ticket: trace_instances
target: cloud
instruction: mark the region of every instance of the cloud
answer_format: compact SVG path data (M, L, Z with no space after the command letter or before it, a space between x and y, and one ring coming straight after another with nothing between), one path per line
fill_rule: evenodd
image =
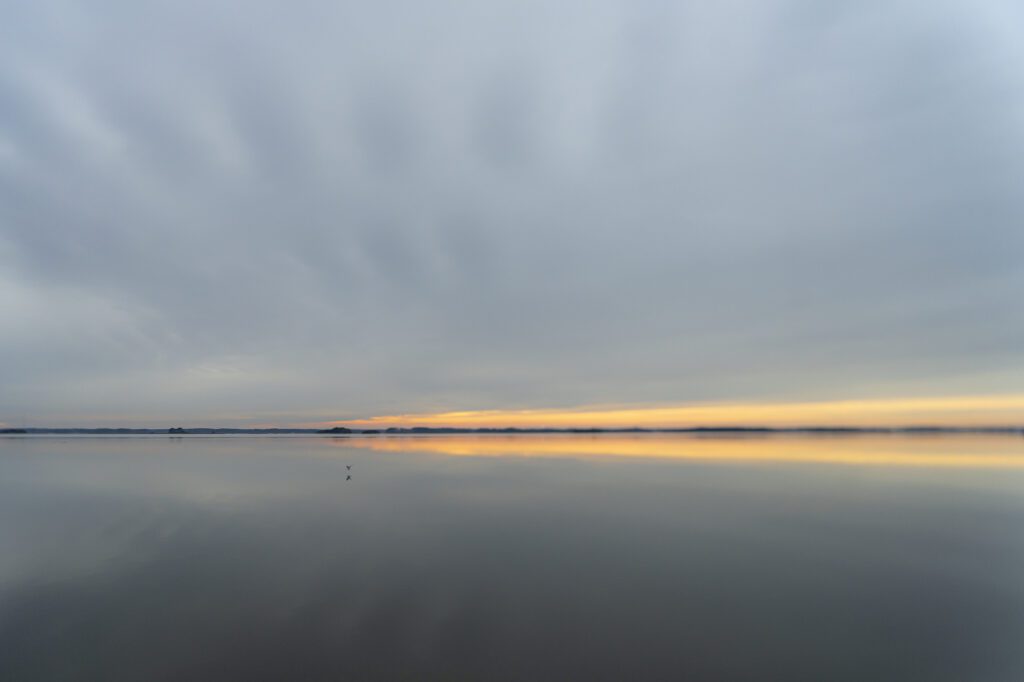
M10 10L0 34L0 303L1 420L23 414L36 423L71 423L98 414L132 420L215 421L214 415L288 421L471 409L554 408L590 404L1006 393L1024 378L1023 233L1024 59L1014 3L851 3L761 2L417 3L398 0L380 3L176 3L143 8L123 3L40 2Z

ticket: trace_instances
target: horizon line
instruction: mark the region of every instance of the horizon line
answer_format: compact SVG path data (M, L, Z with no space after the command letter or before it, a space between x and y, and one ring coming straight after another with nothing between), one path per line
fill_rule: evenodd
M599 433L615 434L642 433L700 433L704 432L781 433L845 432L850 433L913 433L917 432L964 433L1007 433L1024 432L1024 423L969 425L960 424L944 425L923 423L895 425L846 425L842 424L775 426L751 424L725 425L705 425L670 427L613 426L543 427L491 426L471 427L449 426L396 426L384 428L354 427L246 426L195 426L173 427L129 426L24 426L18 427L0 426L0 435L113 432L131 434L173 435L179 433L186 435L202 435L208 432L256 433L271 432L334 435L354 434L409 435L437 433L478 434L494 433L499 434L576 434Z

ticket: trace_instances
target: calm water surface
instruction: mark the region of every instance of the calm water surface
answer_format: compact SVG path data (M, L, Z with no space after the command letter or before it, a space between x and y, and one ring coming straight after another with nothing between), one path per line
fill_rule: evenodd
M1024 438L814 438L554 437L507 438L13 437L0 439L0 680L626 680L856 680L1004 682L1024 681Z

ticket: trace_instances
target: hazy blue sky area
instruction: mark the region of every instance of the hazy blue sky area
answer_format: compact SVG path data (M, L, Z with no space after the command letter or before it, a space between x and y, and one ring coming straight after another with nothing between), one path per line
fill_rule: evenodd
M1024 11L1016 1L902 2L526 2L54 2L5 2L0 17L0 422L42 425L282 423L422 411L668 401L798 399L1019 392L1024 374Z

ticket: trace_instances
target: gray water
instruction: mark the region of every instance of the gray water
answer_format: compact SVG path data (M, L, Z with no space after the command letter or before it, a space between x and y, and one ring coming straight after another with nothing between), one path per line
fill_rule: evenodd
M1024 680L1024 438L1001 438L572 438L295 438L243 437L0 438L0 680L596 680L861 680L995 682Z

